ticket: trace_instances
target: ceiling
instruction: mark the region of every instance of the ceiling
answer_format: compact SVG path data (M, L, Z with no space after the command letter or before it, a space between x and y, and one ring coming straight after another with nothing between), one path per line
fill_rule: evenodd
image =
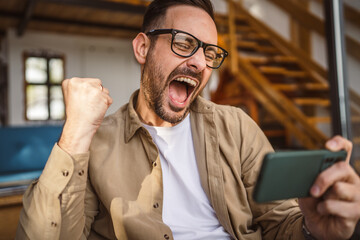
M7 28L12 28L16 29L18 36L21 36L29 30L36 30L69 34L77 34L97 36L128 38L134 37L140 29L142 22L142 17L150 0L0 0L0 35L5 36Z

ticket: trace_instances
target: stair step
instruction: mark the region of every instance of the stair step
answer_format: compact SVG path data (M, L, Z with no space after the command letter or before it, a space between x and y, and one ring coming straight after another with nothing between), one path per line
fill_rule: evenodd
M313 124L320 123L330 123L331 121L331 117L308 117L309 122Z
M244 33L248 33L253 32L253 29L249 26L245 26L237 25L236 27L236 31L239 32Z
M264 134L268 137L282 137L286 135L286 131L284 130L264 130Z
M250 50L259 52L264 53L272 53L270 54L278 53L278 50L275 48L271 46L266 46L260 45L256 42L252 41L248 41L240 40L241 41L237 41L237 45L240 50Z
M269 36L268 35L263 33L259 33L253 32L254 33L250 33L245 36L244 37L244 38L254 40L268 40L269 38Z
M249 56L244 58L255 64L268 64L272 63L285 64L295 64L298 62L296 58L291 56L276 56L272 57L260 56Z
M244 57L244 58L254 64L266 64L270 61L268 57L262 56L248 56Z
M312 91L323 90L329 90L329 86L324 84L316 83L307 83L297 84L291 83L293 84L272 84L272 86L276 89L280 91L284 91L288 92L302 90L308 90Z
M299 71L289 70L286 69L281 67L276 67L262 66L258 68L262 73L270 75L281 75L289 77L298 78L303 78L307 77L307 73L303 71Z
M300 106L306 106L311 105L327 107L330 106L330 101L329 99L317 98L294 98L293 100L295 104L299 105Z
M258 45L256 42L252 41L250 41L238 40L237 42L237 46L241 48L251 48L255 49Z
M273 62L280 63L296 63L298 62L296 57L292 56L284 56L278 55L280 56L274 56L273 58Z

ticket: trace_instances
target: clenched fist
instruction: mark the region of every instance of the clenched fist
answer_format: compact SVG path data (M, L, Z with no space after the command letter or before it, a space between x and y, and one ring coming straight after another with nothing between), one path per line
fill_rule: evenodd
M101 124L107 110L112 103L112 99L109 95L109 91L102 86L101 80L90 78L73 78L64 80L62 84L66 113L66 119L62 134L58 143L61 148L70 154L84 153L88 151L92 138Z

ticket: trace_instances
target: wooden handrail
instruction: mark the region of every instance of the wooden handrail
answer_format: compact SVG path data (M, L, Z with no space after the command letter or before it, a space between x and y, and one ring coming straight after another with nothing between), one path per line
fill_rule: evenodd
M279 109L277 104L272 101L269 101L269 99L256 85L252 78L248 76L246 72L240 69L235 76L235 79L248 89L263 106L276 117L277 120L285 126L288 130L292 132L303 145L304 146L309 149L315 149L319 147L318 144L300 129L298 127L294 121L290 118L288 114L286 114Z
M305 53L302 50L295 47L283 38L281 37L266 25L262 23L250 14L238 4L236 5L238 13L246 16L248 20L250 25L254 28L258 30L258 32L266 33L269 37L269 41L273 44L288 56L294 56L298 59L299 63L303 68L312 73L310 77L316 82L323 84L328 84L327 78L327 71L321 66L312 59Z
M251 78L240 68L236 76L235 74L235 79L248 89L255 97L267 110L273 114L280 123L284 125L287 130L288 128L304 146L309 149L313 149L318 148L317 144L307 135L300 129L296 126L295 122L290 119L289 116L281 111L276 104L269 100L269 98L261 91L259 89Z
M318 129L314 123L313 119L308 118L297 106L280 91L272 87L272 85L260 71L252 65L251 61L270 61L268 57L258 58L254 56L248 58L241 55L238 59L239 67L237 71L232 71L234 78L246 88L253 93L256 99L284 125L286 129L292 133L306 148L315 148L322 147L328 138L325 134ZM313 85L318 89L328 89L327 70L315 62L305 53L284 39L267 26L247 12L240 4L233 4L229 9L236 9L237 15L229 14L228 24L228 31L235 22L239 22L244 29L246 27L250 29L246 33L253 31L258 32L267 35L266 39L281 52L284 57L293 56L297 59L296 62L304 71L302 73L308 76L312 81L308 83ZM317 27L315 27L306 19L309 28L317 28L319 32L324 34L324 26L323 21L313 17L317 23ZM228 34L229 43L236 42L230 35L234 36L234 27L232 27L232 33ZM270 0L284 6L291 3L284 4L278 0ZM271 67L270 71L281 71L275 67ZM324 101L322 105L328 106L330 101ZM237 55L238 51L231 50L232 54ZM328 122L329 117L320 120ZM295 14L299 18L304 18L299 14ZM243 48L248 48L244 44L248 42L244 42ZM357 44L355 40L350 43ZM296 12L294 7L291 11ZM303 103L300 98L298 102Z
M290 117L294 121L300 123L304 130L306 134L316 141L322 144L327 140L327 136L326 136L320 131L308 122L308 121L302 112L289 100L282 94L274 89L273 89L271 85L266 78L257 71L249 62L245 60L240 57L239 59L239 63L242 68L246 70L247 74L250 76L253 81L257 83L258 88L262 90L267 96L269 101L269 98Z

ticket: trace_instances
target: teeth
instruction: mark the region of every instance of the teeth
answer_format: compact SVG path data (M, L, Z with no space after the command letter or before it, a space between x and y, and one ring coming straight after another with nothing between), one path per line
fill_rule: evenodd
M180 82L184 82L188 83L190 86L194 87L196 86L196 82L195 81L188 78L182 77L178 78L175 80Z

